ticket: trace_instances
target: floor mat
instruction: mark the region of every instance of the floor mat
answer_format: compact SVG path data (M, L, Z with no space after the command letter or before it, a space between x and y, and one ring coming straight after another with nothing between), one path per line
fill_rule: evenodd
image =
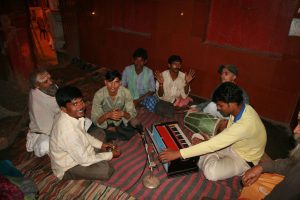
M13 163L27 176L32 177L38 186L40 193L40 199L135 199L200 199L204 198L211 199L237 199L238 192L240 189L239 178L235 177L222 181L213 182L206 180L202 172L195 173L183 176L172 178L168 178L160 163L154 171L154 175L160 179L161 185L156 189L148 189L143 186L142 180L144 176L149 175L149 170L148 165L143 175L142 173L144 168L147 163L145 150L139 134L137 134L129 141L116 141L123 154L120 157L111 161L115 169L113 176L107 181L59 181L53 174L51 170L50 161L48 155L41 158L36 157L31 153L25 152L25 138L14 144L22 148L18 157ZM183 114L176 115L174 119L169 119L160 117L143 109L139 109L138 113L138 117L142 122L145 128L149 128L154 123L177 120L183 131L190 137L191 133L183 127Z

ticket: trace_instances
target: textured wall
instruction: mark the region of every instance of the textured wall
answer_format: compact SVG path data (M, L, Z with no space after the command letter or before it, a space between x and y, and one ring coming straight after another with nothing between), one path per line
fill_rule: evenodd
M184 70L191 68L196 69L197 77L192 84L192 93L208 98L219 82L216 70L219 64L234 63L239 67L240 73L237 83L249 93L251 103L261 116L283 122L290 122L296 106L300 90L300 38L287 36L292 13L293 17L300 17L296 12L299 6L299 0L278 0L268 1L269 6L259 0L251 1L235 0L236 6L234 7L225 0L189 0L139 1L131 0L125 1L117 0L111 1L107 0L91 1L78 0L80 10L78 13L79 37L81 57L86 60L103 66L121 70L127 65L131 63L131 55L135 48L140 47L147 48L149 55L148 65L154 69L166 70L168 56L172 54L180 54L184 60ZM212 29L211 23L222 24L223 20L226 27L221 27L226 35L226 43L222 40L216 40L209 36L216 29ZM253 25L245 30L240 26L236 29L236 22L226 21L232 11L234 15L229 19L238 18L240 25ZM271 7L273 14L284 12L284 15L278 14L276 23L273 23L273 15L268 13ZM238 41L236 36L245 37ZM253 28L262 30L250 32ZM269 42L264 41L267 37L271 38ZM235 42L242 41L240 46ZM96 15L90 15L93 10ZM262 20L257 23L252 20ZM228 34L225 30L234 32ZM261 23L268 23L264 27ZM250 10L255 7L255 11Z

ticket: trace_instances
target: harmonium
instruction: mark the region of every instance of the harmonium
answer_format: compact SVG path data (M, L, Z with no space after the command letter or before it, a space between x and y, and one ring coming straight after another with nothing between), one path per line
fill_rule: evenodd
M167 148L175 151L192 146L189 140L183 132L177 122L165 122L167 123L154 124L151 131L147 129L147 131L153 143L158 154ZM178 159L167 163L163 163L163 167L166 172L168 177L172 177L177 176L188 174L194 172L198 172L198 168L197 164L199 159L199 155L198 157L194 157L185 159Z

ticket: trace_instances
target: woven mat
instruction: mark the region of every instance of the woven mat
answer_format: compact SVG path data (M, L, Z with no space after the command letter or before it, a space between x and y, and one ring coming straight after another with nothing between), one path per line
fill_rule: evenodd
M115 169L113 176L107 181L59 181L53 174L51 170L50 161L48 155L41 158L36 157L31 153L27 153L25 149L25 139L24 137L13 146L19 149L19 157L14 162L18 168L27 176L32 177L40 190L40 199L136 199L200 199L204 198L209 199L237 199L238 192L240 189L238 176L222 181L215 182L206 180L201 170L200 172L173 178L168 178L160 163L154 171L154 175L160 179L161 185L156 189L148 189L143 186L142 181L143 177L150 174L148 166L143 175L142 172L147 160L144 147L140 137L137 133L130 141L117 141L117 145L121 148L122 154L119 158L111 160L111 162ZM154 123L170 121L172 119L162 118L146 111L143 109L138 110L138 117L143 123L144 127L149 127ZM191 134L182 124L183 114L175 115L175 121L176 119L183 130L189 138Z
M235 177L222 181L215 182L209 181L205 178L202 172L192 174L168 179L166 174L160 163L154 173L160 180L161 184L158 188L153 190L145 188L142 183L143 177L150 174L148 166L143 174L142 173L146 163L146 157L145 150L139 135L135 135L130 141L116 141L123 154L118 158L111 161L115 169L113 176L107 181L59 181L53 174L51 170L50 160L47 155L41 158L35 157L33 153L26 152L25 144L26 132L18 137L18 139L13 146L13 151L15 155L14 164L27 176L32 177L35 182L38 186L40 193L40 199L123 199L218 199L237 199L238 192L240 189L239 178ZM52 72L54 77L60 78L66 83L77 86L81 89L87 102L87 114L90 115L91 102L94 94L103 84L103 79L106 69L102 68L92 73L84 73L73 66L72 66ZM175 115L173 119L169 119L160 117L143 109L138 109L138 116L145 128L149 128L153 123L157 123L176 120L189 138L192 133L183 127L183 113Z
M161 164L158 165L158 169L154 171L154 175L160 179L161 185L156 189L148 189L143 186L142 179L144 176L149 175L149 168L146 169L141 179L137 181L141 174L146 161L146 154L140 136L136 135L128 142L119 141L118 143L123 153L120 158L112 160L112 162L116 170L116 171L109 181L103 183L103 184L118 188L139 199L200 199L204 198L211 199L237 199L238 193L240 189L239 181L239 177L235 177L222 181L217 181L217 182L206 180L202 172L201 172L173 178L168 178ZM176 120L185 134L189 137L193 134L185 128L183 124L183 120L184 114L178 114L174 116L174 119L163 118L149 112L144 109L138 109L138 117L142 122L145 128L150 128L153 123L158 123ZM159 163L157 159L155 163Z

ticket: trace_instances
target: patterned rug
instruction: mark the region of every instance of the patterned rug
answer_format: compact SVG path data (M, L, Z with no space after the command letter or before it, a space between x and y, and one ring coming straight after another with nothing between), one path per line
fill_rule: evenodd
M157 189L148 189L144 187L142 181L144 176L149 175L149 170L146 158L145 150L141 140L140 135L136 134L130 141L117 141L116 143L122 151L122 155L118 158L111 161L115 169L113 176L107 181L59 181L53 174L51 170L49 157L47 156L40 158L35 157L32 153L27 153L25 149L25 136L13 146L19 149L18 159L14 160L15 165L27 176L32 177L38 186L40 193L40 199L136 199L228 199L237 199L238 192L240 189L239 178L235 177L222 181L213 182L206 179L201 171L200 172L173 178L168 178L161 164L156 160L158 167L154 171L154 175L158 177L161 184ZM149 128L154 123L177 120L183 131L190 137L191 133L183 126L183 114L176 114L173 119L169 119L160 117L143 109L138 109L138 117L142 122L145 128ZM142 173L146 164L146 168L143 174Z

